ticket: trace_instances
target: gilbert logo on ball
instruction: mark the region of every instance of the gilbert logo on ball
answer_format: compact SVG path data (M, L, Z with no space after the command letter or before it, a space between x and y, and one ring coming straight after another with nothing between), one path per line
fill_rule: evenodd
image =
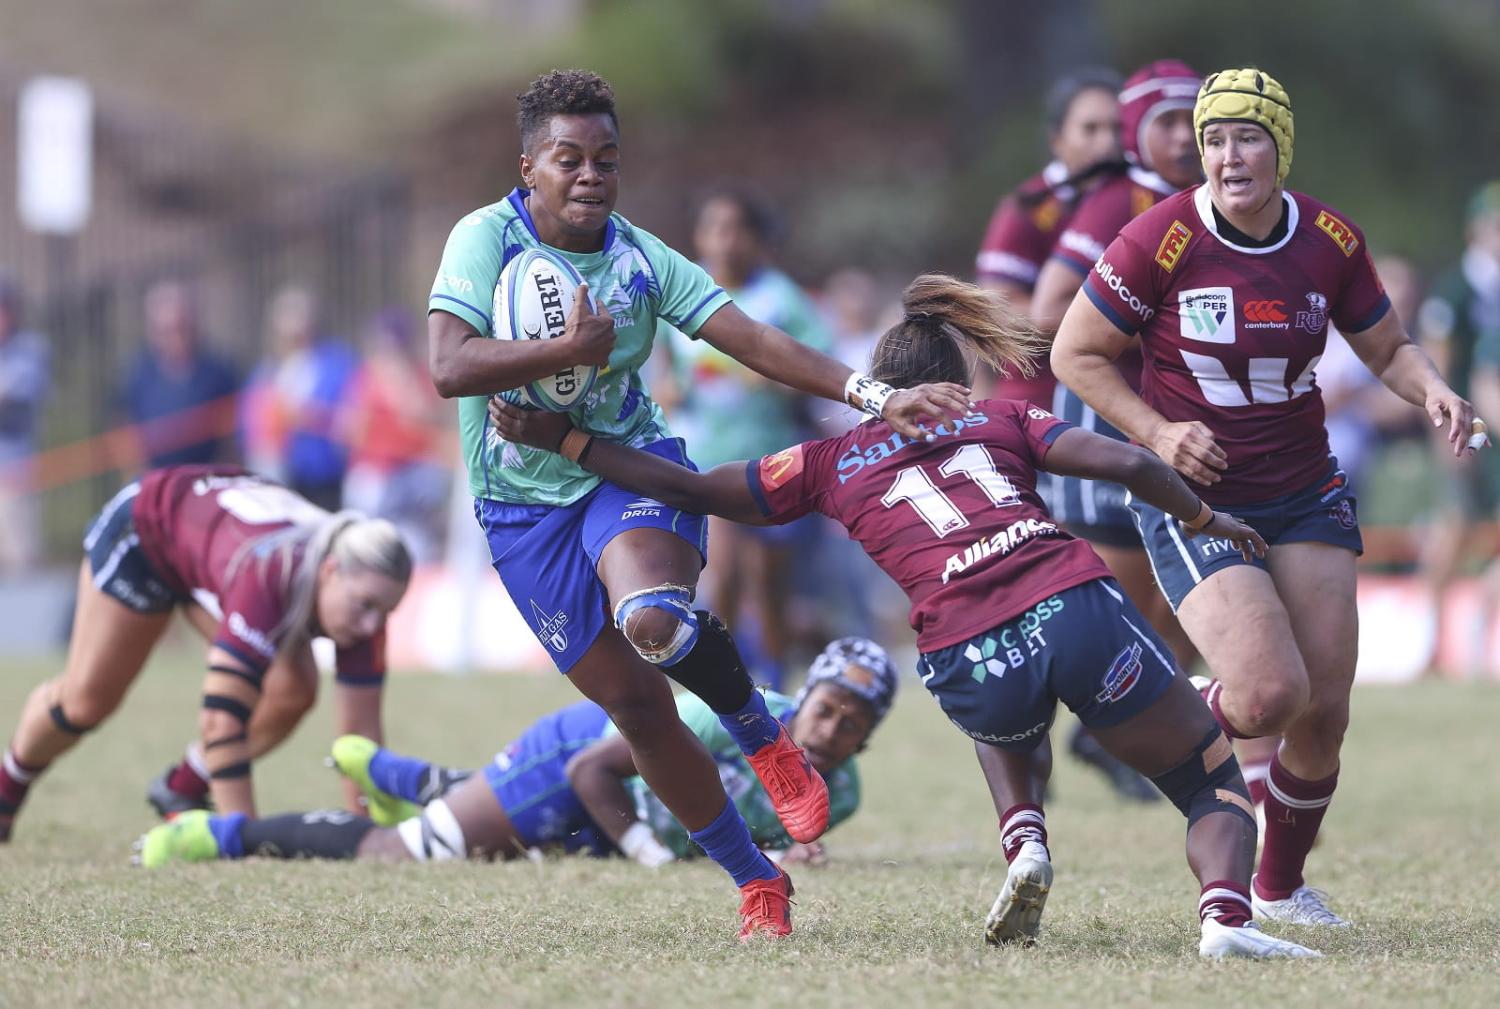
M583 278L567 259L546 249L534 248L520 253L502 271L494 293L493 308L493 336L498 339L521 340L550 340L563 335ZM571 365L551 375L502 394L503 398L553 412L567 411L580 403L591 389L598 374L597 366Z

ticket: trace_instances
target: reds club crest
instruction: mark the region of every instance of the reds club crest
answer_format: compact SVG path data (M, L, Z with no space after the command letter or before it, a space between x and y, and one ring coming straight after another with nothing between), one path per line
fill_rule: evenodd
M1316 334L1322 331L1326 325L1327 319L1327 297L1317 292L1308 292L1305 296L1309 306L1307 311L1297 311L1296 327L1312 334Z

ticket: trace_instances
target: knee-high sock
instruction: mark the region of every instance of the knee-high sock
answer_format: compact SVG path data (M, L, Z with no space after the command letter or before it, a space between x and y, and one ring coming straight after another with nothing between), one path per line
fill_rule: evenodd
M1284 899L1304 883L1303 869L1337 784L1337 772L1319 781L1308 781L1294 776L1281 765L1279 752L1272 760L1268 777L1265 810L1266 829L1259 866L1254 885L1259 897L1270 900Z
M745 821L732 801L727 801L723 811L706 827L689 835L691 839L732 876L737 886L742 886L754 879L776 879L779 871L754 844Z

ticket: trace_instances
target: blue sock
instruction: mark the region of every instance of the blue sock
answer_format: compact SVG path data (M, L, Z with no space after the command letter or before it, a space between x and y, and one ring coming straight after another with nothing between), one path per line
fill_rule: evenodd
M731 875L738 887L754 879L776 879L779 873L777 869L753 843L746 823L733 802L726 800L725 808L714 821L700 831L690 832L690 838Z
M385 792L410 802L422 802L420 795L431 768L430 762L419 758L399 755L381 746L376 752L369 765L369 775L375 786Z
M246 815L241 812L221 815L211 815L208 819L208 826L217 841L220 859L239 859L244 857L243 841L241 831L247 819Z
M759 690L752 690L746 705L737 711L719 715L721 723L746 756L751 755L776 739L781 730L780 724L770 713L763 695Z

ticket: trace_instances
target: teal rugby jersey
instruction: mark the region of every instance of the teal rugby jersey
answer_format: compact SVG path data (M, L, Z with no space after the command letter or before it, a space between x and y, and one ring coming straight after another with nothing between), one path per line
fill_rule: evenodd
M690 336L731 299L700 267L618 214L611 214L601 252L582 254L547 247L539 239L524 203L527 191L518 187L501 201L467 215L450 233L429 300L429 311L446 311L466 321L485 337L493 336L493 293L505 264L526 249L544 247L572 263L615 320L616 342L610 361L584 402L568 414L580 430L638 447L671 436L661 412L646 390L638 370L649 355L659 319ZM473 496L512 503L567 505L591 491L600 479L555 453L507 443L488 422L485 395L459 400L460 437Z
M722 725L717 715L697 696L685 692L676 697L678 713L685 725L702 741L715 760L726 792L744 818L755 843L764 849L784 850L792 845L766 793L735 742ZM638 818L650 825L661 842L680 858L699 854L685 829L639 776L626 781L627 790L635 801ZM850 817L860 804L860 781L855 758L850 758L826 777L830 801L829 830ZM788 722L795 710L793 698L768 690L765 695L769 711L779 719ZM612 724L606 728L606 737L618 733Z

